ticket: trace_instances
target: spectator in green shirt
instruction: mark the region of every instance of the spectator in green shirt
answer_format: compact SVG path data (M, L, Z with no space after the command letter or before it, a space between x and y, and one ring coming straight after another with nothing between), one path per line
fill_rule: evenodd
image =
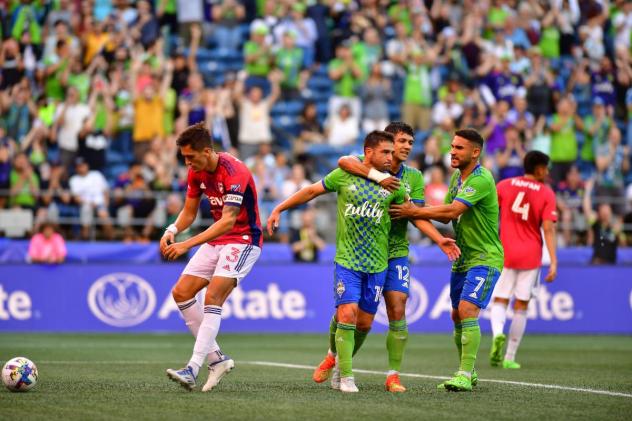
M10 175L10 206L30 209L34 209L37 202L37 196L39 192L39 179L28 160L27 156L23 153L19 153L14 157L13 168Z
M336 58L329 63L329 76L334 82L334 95L330 98L328 106L328 115L334 115L340 108L344 104L349 105L352 111L352 115L358 118L361 114L361 104L356 91L364 76L361 66L355 59L351 51L349 42L345 41L336 48Z
M270 73L274 61L274 57L269 45L265 41L270 29L264 24L259 24L252 27L250 40L245 43L244 47L245 69L248 76L245 82L245 86L247 90L254 86L258 86L264 91L264 95L268 94L270 90L270 85L267 78Z
M287 31L283 34L281 47L276 54L276 67L282 72L283 76L281 84L281 93L283 100L296 99L300 97L300 90L304 87L308 74L303 68L303 50L295 45L296 32L292 31Z
M403 121L411 125L414 130L428 131L431 127L432 89L430 79L430 66L436 57L435 51L431 50L423 51L419 49L414 49L409 56L405 64L406 74L403 99L401 113Z
M578 156L578 147L576 135L576 125L581 126L581 119L575 114L576 105L572 99L568 97L562 97L557 104L557 112L549 119L548 124L551 131L551 146L550 155L552 164L551 176L556 184L564 179L569 169L575 162Z

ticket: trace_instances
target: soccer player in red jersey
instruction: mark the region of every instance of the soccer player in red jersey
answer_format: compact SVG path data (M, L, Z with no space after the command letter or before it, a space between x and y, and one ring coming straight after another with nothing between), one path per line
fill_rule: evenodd
M207 391L216 386L224 375L234 368L234 361L222 353L216 339L220 327L222 306L232 291L250 271L261 253L262 233L257 203L256 189L252 175L243 163L228 153L214 152L210 135L203 122L184 129L176 141L188 169L188 187L184 206L174 223L167 228L160 242L161 253L169 260L176 259L194 246L201 245L183 271L172 291L173 297L181 312L186 324L196 338L192 356L186 367L179 370L167 369L168 376L189 390L195 387L199 370L208 356L209 377L201 391ZM206 195L210 203L214 223L204 231L182 242L174 243L174 235L192 225L196 217L202 194ZM203 287L207 287L203 309L195 296Z
M549 172L549 156L536 150L525 154L524 163L525 175L502 180L497 186L500 211L500 236L504 249L504 267L493 295L493 303L491 307L491 321L493 340L490 356L490 365L516 369L521 367L515 360L515 355L525 330L527 317L527 310L530 299L535 295L539 283L543 244L541 230L544 232L544 239L551 261L548 273L545 279L549 283L555 279L557 272L556 239L555 223L557 219L555 194L544 182ZM506 339L503 330L506 318L506 310L512 295L514 299L514 313L509 333L507 349L503 359L502 352Z

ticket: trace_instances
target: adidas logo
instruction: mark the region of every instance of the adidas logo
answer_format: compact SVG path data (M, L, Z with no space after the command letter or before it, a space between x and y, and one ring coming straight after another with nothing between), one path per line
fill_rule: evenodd
M473 293L469 294L469 297L476 299L479 297L477 296L476 292L471 292Z
M200 185L200 189L201 189L205 190L206 188L205 184L204 183L203 181Z

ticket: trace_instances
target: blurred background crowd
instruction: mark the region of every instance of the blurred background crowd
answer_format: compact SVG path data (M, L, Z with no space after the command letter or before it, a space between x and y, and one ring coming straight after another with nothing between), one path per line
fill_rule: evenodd
M175 135L190 124L206 120L218 149L229 151L245 161L255 176L263 223L276 203L335 168L339 155L360 152L364 134L399 119L415 129L415 144L409 164L425 171L427 204L442 204L451 170L447 157L455 128L476 127L486 139L483 163L499 180L521 174L522 156L534 148L552 156L551 185L558 194L560 242L565 246L600 243L605 248L632 244L632 177L630 155L632 143L632 2L621 0L465 0L461 1L413 0L225 0L0 0L0 209L4 209L0 230L18 236L59 227L67 239L114 239L147 242L159 236L182 207L187 172L176 152ZM316 207L292 211L274 240L290 242L299 260L313 260L326 240L333 240L332 197L320 200ZM210 223L208 208L203 205L198 230Z

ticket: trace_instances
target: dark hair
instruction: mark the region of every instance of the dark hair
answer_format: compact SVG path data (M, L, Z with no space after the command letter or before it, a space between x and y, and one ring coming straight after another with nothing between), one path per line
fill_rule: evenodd
M205 122L200 122L186 128L178 137L176 143L178 147L181 147L189 145L193 149L197 151L201 151L206 148L210 148L213 149L213 144L210 133L205 124Z
M365 138L364 143L364 148L374 148L379 145L380 142L385 141L392 143L394 142L394 138L393 134L389 133L390 132L374 130L368 134Z
M523 162L525 173L528 174L533 175L537 167L542 166L548 166L550 160L549 156L542 152L534 150L527 153L524 158Z
M471 142L476 143L481 149L484 144L484 140L482 136L476 130L472 129L460 129L455 132L455 135L466 139Z
M412 127L406 123L400 121L396 121L388 124L384 130L385 131L394 135L394 136L401 132L409 135L414 137L414 132Z

